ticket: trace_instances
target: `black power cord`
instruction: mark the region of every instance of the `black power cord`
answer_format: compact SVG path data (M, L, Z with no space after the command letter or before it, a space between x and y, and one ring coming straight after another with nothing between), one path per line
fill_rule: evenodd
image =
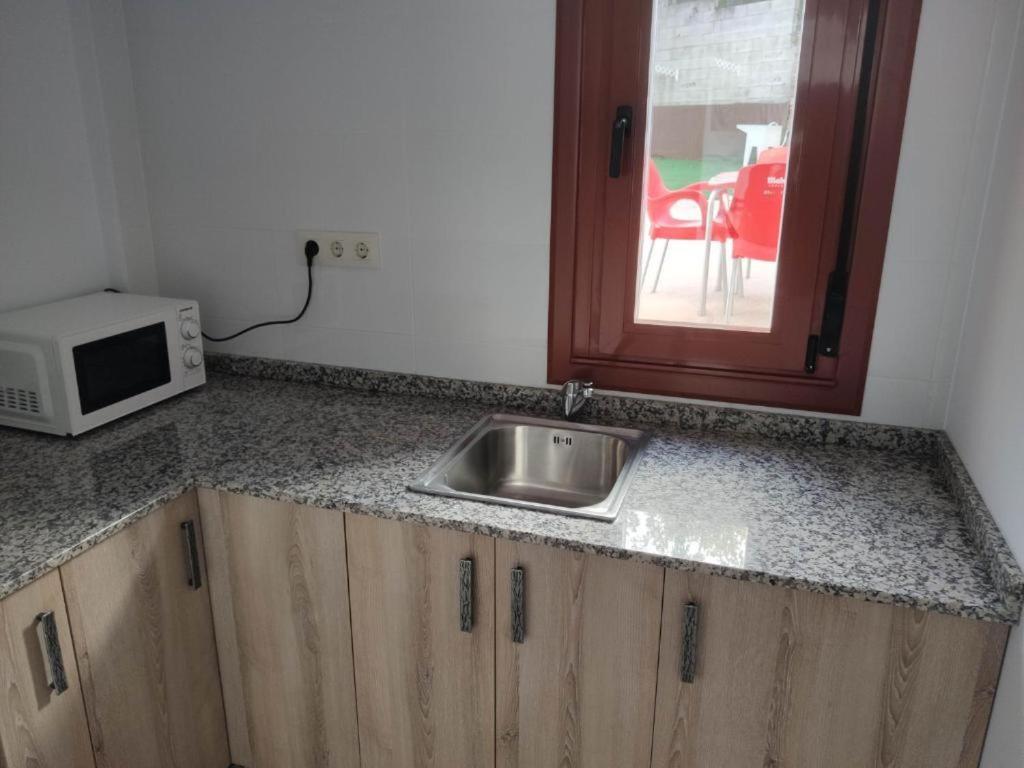
M267 321L255 324L230 335L222 337L214 337L203 332L202 336L205 340L213 342L222 342L231 340L256 329L269 326L293 324L302 318L308 309L311 300L313 285L312 265L315 257L319 252L319 245L313 240L307 240L304 249L307 265L308 285L306 299L300 312L293 318L286 320L279 320Z

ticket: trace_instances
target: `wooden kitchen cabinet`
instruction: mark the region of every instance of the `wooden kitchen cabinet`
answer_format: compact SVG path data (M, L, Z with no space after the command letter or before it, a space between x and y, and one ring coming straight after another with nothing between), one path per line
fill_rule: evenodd
M250 768L305 766L312 768L355 768L359 757L346 560L344 514L338 512L202 489L200 499L233 763Z
M152 513L60 567L97 767L102 768L137 766L168 768L223 768L230 763L208 589L206 585L196 495L192 491ZM191 522L195 547L187 546L182 525Z
M346 516L350 593L362 768L414 768L460 766L483 768L494 765L494 540L487 537L350 514Z
M202 489L153 513L0 603L0 681L14 717L0 716L0 766L199 768L305 766L321 768L534 767L597 768L647 767L934 768L978 765L1008 632L1004 625L673 569L372 517ZM52 610L65 657L69 690L59 697L46 690L44 659L35 636L35 616ZM193 522L195 550L183 546L182 523Z
M977 765L993 699L1008 630L1006 626L846 598L671 570L666 575L653 761L654 768L794 766L934 768ZM696 618L689 648L693 662L693 682L682 681L686 605Z
M654 715L664 570L651 565L565 551L542 546L499 540L496 545L496 583L497 765L503 767L563 766L567 768L617 768L649 765ZM526 622L516 634L519 616ZM521 589L511 583L521 578Z
M7 768L94 768L93 755L59 574L54 570L0 602L0 750L0 766ZM60 656L52 659L44 651L37 634L40 614L52 613ZM58 665L56 689L48 685L54 674L48 668L51 663Z

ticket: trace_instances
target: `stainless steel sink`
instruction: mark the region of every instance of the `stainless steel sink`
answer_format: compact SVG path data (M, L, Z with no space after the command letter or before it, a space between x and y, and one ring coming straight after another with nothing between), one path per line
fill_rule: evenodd
M427 472L408 488L413 491L577 516L611 520L615 518L647 440L646 434L637 430L586 425L519 416L491 415L481 420Z

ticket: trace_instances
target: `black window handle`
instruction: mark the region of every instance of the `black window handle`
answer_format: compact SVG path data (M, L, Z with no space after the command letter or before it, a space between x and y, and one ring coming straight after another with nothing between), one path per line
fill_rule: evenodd
M612 128L609 178L620 178L621 172L623 151L626 138L630 135L633 113L631 106L622 105L617 108Z

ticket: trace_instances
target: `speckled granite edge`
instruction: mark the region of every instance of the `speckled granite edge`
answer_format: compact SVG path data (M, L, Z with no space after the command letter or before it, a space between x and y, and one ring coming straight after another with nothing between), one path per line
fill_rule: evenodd
M960 486L962 491L973 496L978 514L976 522L986 530L993 552L989 562L998 561L1004 570L992 572L1004 605L983 610L945 599L926 600L912 594L858 589L815 580L781 576L756 569L734 567L587 543L571 537L539 534L465 519L437 517L374 504L330 501L318 496L256 488L246 483L218 482L200 478L179 481L162 489L140 506L124 514L109 525L0 585L0 599L7 597L182 495L203 488L387 519L541 545L617 559L644 562L660 567L725 577L738 580L905 607L984 621L1015 624L1020 620L1024 582L1020 570L990 518L986 508L967 477L967 487ZM958 481L962 484L964 469L954 452L950 457L950 468L959 462Z
M670 569L730 578L735 580L812 592L827 595L934 612L976 620L1015 624L1020 620L1020 611L1009 604L982 610L947 599L928 600L911 594L873 590L863 590L816 580L781 576L757 569L741 568L620 548L590 544L571 537L533 533L467 519L443 518L370 503L331 502L314 495L280 493L267 489L247 487L243 484L207 482L200 479L196 485L202 488L327 509L514 541L547 546L563 550L645 563Z
M587 406L581 419L635 425L657 425L683 430L715 431L811 445L825 445L882 450L908 455L933 455L939 431L874 424L821 417L805 416L605 394L597 394ZM224 374L335 387L363 391L472 401L503 409L558 416L557 392L552 389L472 381L217 353L206 353L207 370Z
M881 450L902 454L928 456L934 460L957 503L971 537L1006 607L1005 620L1016 621L1024 605L1024 575L950 440L942 431L891 426L819 417L793 415L602 394L593 399L585 416L603 422L666 426L683 430L716 431L803 444ZM324 385L363 391L474 401L499 408L557 415L558 401L553 389L470 381L224 354L207 355L209 369L225 374ZM695 562L695 570L750 579L750 571L711 567ZM763 573L763 582L828 592L823 585L784 581ZM865 599L921 606L918 601L896 595L862 595ZM573 542L537 540L555 546L572 546ZM373 514L386 515L388 510L375 510ZM657 565L671 564L652 559ZM487 532L506 536L508 532ZM624 556L609 551L608 556Z
M211 415L229 420L246 419L252 403L247 396L263 388L267 406L280 415L282 393L296 393L302 402L320 402L339 419L347 414L363 423L361 407L375 414L389 413L394 403L415 424L422 410L438 413L445 424L449 415L475 414L508 404L503 400L461 402L457 397L439 397L429 388L431 399L349 393L307 382L298 387L278 381L261 381L261 376L234 377L217 372L210 387L169 405L166 417L155 410L98 434L83 439L97 444L82 448L84 477L91 478L92 505L73 536L63 536L22 563L23 567L7 569L0 591L1 598L120 531L155 508L198 486L504 538L743 580L1012 624L1020 620L1024 578L963 466L943 434L932 440L932 454L906 455L862 451L848 455L848 461L878 465L905 462L918 468L919 491L942 493L947 534L956 537L956 557L969 559L972 565L962 572L967 582L978 579L979 590L945 590L930 583L931 571L911 568L907 579L876 580L857 576L857 555L836 562L851 564L849 581L814 569L767 558L738 562L717 557L690 559L689 550L645 546L616 536L606 537L556 524L523 526L497 511L468 502L452 509L394 493L394 482L402 482L388 455L376 457L391 484L389 492L378 492L375 485L362 484L358 471L352 476L355 492L329 472L314 483L304 482L305 464L277 466L278 440L272 433L263 448L271 463L250 462L244 454L255 445L247 438L240 456L235 445L228 454L214 449L225 437L219 429L196 432L189 419L204 420L207 406L213 408ZM776 449L759 445L765 440L759 429L768 429L786 455L798 460L805 453L828 459L830 445L841 445L839 434L833 442L800 443L804 425L826 419L796 419L795 437L785 437L777 419L724 423L718 435L712 425L704 435L657 421L653 423L683 437L683 444L703 444L690 460L713 454L719 442L773 456ZM147 481L136 491L111 504L106 493L124 483L121 472L123 456L146 459L134 473ZM621 419L643 421L666 413L660 402L623 398L632 409L606 411ZM888 518L899 516L902 496L897 493L875 511L874 530L885 532ZM413 442L419 447L425 439L449 440L459 429L429 429ZM49 439L13 435L16 444L30 447L25 458ZM337 460L363 455L357 441L340 452ZM713 409L706 412L739 417L746 415L737 409ZM176 436L180 426L196 436L179 445ZM915 563L912 546L893 564ZM328 374L347 370L315 365L312 372ZM539 402L550 407L554 398L551 390L535 389L548 400ZM931 541L941 568L943 543ZM469 382L436 380L457 390ZM505 387L482 384L497 398ZM778 506L779 524L785 523L788 507ZM59 452L72 443L54 441L51 447ZM171 455L152 447L173 444ZM332 440L342 434L332 427L325 432ZM223 403L214 396L220 388L229 398ZM829 509L827 498L813 509ZM925 539L938 531L918 531ZM842 461L833 467L829 471L843 471ZM336 426L334 417L324 421Z
M1024 604L1024 574L951 441L944 433L937 437L935 460L951 493L956 500L959 510L973 542L985 562L994 584L1008 610L1019 615Z
M147 500L141 505L122 515L108 525L94 532L71 547L66 548L18 575L18 577L0 583L0 600L27 586L43 576L65 564L74 558L114 535L164 505L170 503L184 494L195 490L195 483L191 481L170 485Z
M0 585L0 596L10 594L137 521L151 511L196 487L207 487L468 532L622 559L632 559L664 567L915 608L985 620L1016 624L1024 607L1024 575L954 448L945 433L861 424L835 420L606 395L600 395L590 404L589 417L599 421L665 427L673 430L718 432L809 446L877 449L924 459L933 464L955 502L967 532L998 599L984 605L912 593L898 584L886 585L882 591L867 589L856 581L843 585L802 575L780 576L770 571L683 558L579 539L563 531L526 531L482 518L423 514L404 504L390 505L379 500L343 499L331 494L303 498L303 492L260 487L259 483L215 475L197 466L172 474L150 488L151 493L117 510L117 518L90 531L83 540L71 542ZM549 389L502 385L212 354L209 368L216 373L407 396L419 396L446 401L464 400L498 409L557 414L557 394Z

